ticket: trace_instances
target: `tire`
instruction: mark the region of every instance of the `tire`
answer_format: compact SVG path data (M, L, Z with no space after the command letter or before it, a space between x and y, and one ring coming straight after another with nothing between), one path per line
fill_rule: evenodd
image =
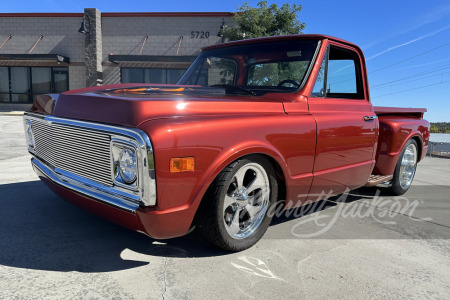
M268 214L269 208L276 203L278 188L274 168L268 160L260 156L252 155L235 161L225 168L215 179L202 200L196 219L197 226L202 235L214 245L224 250L238 252L249 248L260 240L266 231L273 217Z
M405 145L400 155L394 172L392 182L391 180L391 185L387 190L388 193L392 195L402 195L407 192L411 185L416 171L418 158L418 146L416 141L411 139Z

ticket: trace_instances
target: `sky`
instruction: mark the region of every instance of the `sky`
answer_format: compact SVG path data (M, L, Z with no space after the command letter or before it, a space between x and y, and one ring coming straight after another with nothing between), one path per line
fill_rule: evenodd
M367 65L372 103L377 106L415 107L426 107L428 111L425 116L430 122L450 122L450 0L419 1L415 0L379 0L375 1L351 0L334 1L330 0L304 0L302 1L267 1L280 5L284 3L301 4L303 8L298 17L300 21L306 23L305 33L317 33L330 35L347 40L360 46L365 54ZM119 1L115 0L103 1L69 0L12 1L0 0L0 12L82 12L84 7L95 7L104 12L200 12L204 11L225 12L234 12L244 1L229 0L225 1L189 1L183 0L161 1ZM256 6L259 1L246 1L252 6Z

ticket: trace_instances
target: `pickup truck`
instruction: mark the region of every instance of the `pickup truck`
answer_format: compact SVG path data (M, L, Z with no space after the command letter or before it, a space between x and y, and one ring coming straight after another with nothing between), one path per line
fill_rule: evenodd
M274 215L268 212L275 206L287 209L301 206L316 199L322 194L335 195L364 186L384 185L386 194L401 195L411 186L418 162L426 155L429 136L429 123L422 118L427 109L373 107L370 100L365 60L361 49L352 43L330 36L305 34L251 39L205 47L176 85L122 84L94 87L62 93L38 96L24 118L28 149L32 156L32 164L40 179L61 197L95 214L156 239L166 239L185 235L195 227L214 245L229 251L241 251L254 245L265 233Z

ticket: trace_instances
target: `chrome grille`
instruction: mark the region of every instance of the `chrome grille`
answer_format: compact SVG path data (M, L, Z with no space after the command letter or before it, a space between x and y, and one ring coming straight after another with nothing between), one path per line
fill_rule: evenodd
M110 144L111 136L107 133L92 130L84 128L40 120L34 119L32 122L32 128L35 144L35 154L40 158L56 168L97 182L107 186L112 186L113 183L111 173L111 157Z

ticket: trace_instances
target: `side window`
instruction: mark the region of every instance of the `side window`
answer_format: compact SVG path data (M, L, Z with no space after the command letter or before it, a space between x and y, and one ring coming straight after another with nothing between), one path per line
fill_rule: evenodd
M357 99L364 99L364 92L362 86L362 77L359 57L355 52L332 46L328 50L328 62L325 58L322 65L311 96L320 97ZM323 87L325 84L325 92Z
M320 68L319 71L318 78L317 76L316 81L312 92L312 96L315 97L325 97L325 77L326 63L328 56L328 49L327 52L326 52Z

